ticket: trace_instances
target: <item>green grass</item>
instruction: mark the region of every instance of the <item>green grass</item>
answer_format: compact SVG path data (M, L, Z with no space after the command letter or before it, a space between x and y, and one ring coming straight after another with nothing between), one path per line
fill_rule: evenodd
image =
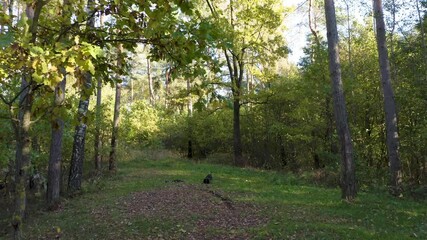
M412 239L427 239L427 205L425 201L414 201L410 199L396 199L383 192L360 192L355 202L349 203L340 200L340 189L322 188L301 183L294 176L281 173L251 169L243 169L227 166L199 163L173 158L156 160L140 159L120 163L118 173L113 176L107 176L95 183L86 183L83 195L70 199L64 200L63 210L55 212L38 211L28 219L25 229L26 239L54 238L58 234L64 239L142 239L149 235L161 238L185 239L185 229L191 227L191 223L180 223L153 218L129 218L125 216L121 199L133 193L161 188L166 185L165 180L181 179L187 183L200 184L207 173L212 172L214 179L211 188L223 191L235 201L255 203L265 207L262 213L270 219L266 226L250 229L252 236L257 239ZM214 235L221 229L210 229ZM96 209L104 209L104 213L99 213Z

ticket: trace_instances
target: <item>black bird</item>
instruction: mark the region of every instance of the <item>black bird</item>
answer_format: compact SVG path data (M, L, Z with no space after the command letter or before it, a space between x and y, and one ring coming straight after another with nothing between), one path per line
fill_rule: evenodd
M203 183L206 184L210 184L211 183L213 178L211 173L210 173L204 178Z

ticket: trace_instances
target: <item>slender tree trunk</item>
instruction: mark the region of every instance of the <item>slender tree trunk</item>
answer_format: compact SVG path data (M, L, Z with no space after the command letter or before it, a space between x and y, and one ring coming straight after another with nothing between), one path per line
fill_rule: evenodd
M7 0L3 0L2 3L2 5L3 9L7 9L9 7L7 6L8 4ZM0 27L0 33L3 34L5 32L4 27L5 29L5 25L1 24Z
M50 152L48 169L47 190L46 194L47 206L51 209L55 209L58 203L59 203L61 187L61 180L62 158L62 142L63 136L64 122L61 116L52 116L54 117L51 122L51 137ZM55 86L54 105L55 108L60 108L65 100L66 78L66 72L64 68L62 71L64 76L62 81ZM70 17L69 13L66 11L62 11L62 17ZM69 0L63 0L63 6L65 7L69 4Z
M72 154L70 166L70 172L68 182L68 189L71 194L73 194L81 189L81 185L83 172L83 165L85 154L85 143L87 124L86 126L87 119L86 115L87 115L89 103L90 95L89 93L92 86L92 76L90 73L86 72L83 77L84 77L84 83L81 92L77 115L78 124L75 129L74 139L73 146ZM87 27L93 28L95 24L94 18L90 18L87 23ZM89 12L94 3L94 0L88 0L87 5L88 12Z
M97 88L96 103L95 112L96 110L95 116L96 120L95 121L96 125L95 126L94 147L94 160L95 170L97 171L101 171L102 163L102 157L101 152L102 146L101 135L102 111L102 105L101 107L102 101L102 79L98 77L97 82ZM105 15L101 14L100 19L100 26L103 27L104 23L104 16Z
M153 83L151 75L151 64L149 59L147 57L147 74L149 87L150 101L151 106L153 106L155 105L155 101L154 90Z
M116 171L117 165L117 155L118 137L120 118L120 110L121 90L121 83L116 83L116 91L115 100L114 113L113 128L111 142L111 148L109 160L109 170L112 171Z
M102 101L102 81L99 77L97 80L97 86L96 107L96 112L95 116L96 118L95 123L96 121L95 129L94 150L94 159L95 169L96 171L100 171L102 166L102 160L101 151L102 147L101 134L101 126L102 120L101 113L102 109L101 105Z
M64 122L62 118L57 116L51 121L51 140L49 162L48 170L47 189L47 204L49 208L55 208L59 201L60 195L61 172L62 156L62 140L63 136ZM65 99L65 94L66 80L64 75L64 80L57 85L55 89L55 96L54 103L55 107L61 107Z
M81 92L77 115L78 113L78 124L75 129L73 147L70 168L70 172L68 182L68 189L71 194L75 193L81 189L82 176L83 172L83 165L85 153L85 141L87 125L86 124L86 117L88 109L89 101L89 96L85 93L91 86L92 76L87 72L84 77L85 79L85 84L84 88Z
M188 147L188 151L187 156L190 160L193 156L192 139L192 127L191 120L193 112L193 106L191 94L191 83L189 79L187 79L187 83L188 101L188 114L189 132Z
M421 17L420 4L419 0L416 0L416 5L418 16L418 17L420 28L421 37L423 62L424 66L423 68L424 70L424 77L427 81L427 50L425 32L424 21L422 15Z
M31 122L32 92L32 86L31 79L28 81L25 75L22 80L21 88L27 88L21 95L20 102L19 121L17 127L17 142L15 166L15 191L14 189L15 197L15 208L12 221L12 225L14 229L14 239L22 239L22 225L26 210L27 200L28 170L30 166L31 139L29 134Z
M234 82L232 80L233 88L233 119L234 149L234 161L237 166L244 166L244 161L242 153L241 131L240 128L240 110L241 104L240 106L241 90L241 86L243 74L243 64L240 64L241 61L235 56L233 56L233 60Z
M165 78L165 105L167 109L168 105L168 99L170 91L170 87L171 77L171 72L172 70L170 66L166 69Z
M13 12L14 0L9 0L8 8L9 16L13 16ZM13 23L10 24L13 25Z
M18 122L15 126L16 140L17 145L16 149L15 168L15 184L14 182L15 206L14 213L12 219L12 225L14 229L14 239L22 239L22 226L25 215L27 202L27 192L28 172L31 162L30 154L31 150L31 140L30 136L31 118L31 110L33 102L33 82L30 75L28 73L24 73L21 84L21 89L24 90L21 94L19 102L19 111ZM27 4L26 9L27 16L31 23L30 29L31 36L30 43L35 43L36 41L39 18L42 9L45 3L39 0L34 3L36 4Z
M117 81L116 86L116 93L115 97L114 114L113 125L112 129L111 148L109 162L109 170L112 171L116 171L117 165L116 163L117 159L117 154L118 136L119 130L120 116L120 112L121 90L121 83ZM123 48L121 44L118 48L118 65L120 68L123 64L122 63L122 57L121 55L123 51Z
M376 22L377 48L378 50L381 78L381 84L383 93L386 128L386 141L388 157L390 168L390 193L395 196L400 196L402 192L402 178L401 165L399 157L399 149L398 130L396 106L390 76L390 67L386 43L386 38L385 25L383 15L382 0L374 0L374 11Z
M334 1L332 0L325 0L325 8L327 32L328 43L329 63L330 76L333 88L334 105L337 128L340 141L342 158L342 167L341 182L342 198L350 201L354 199L356 194L355 165L353 159L353 148L351 140L350 130L348 125L347 114L341 76L341 70L339 57L338 36L336 21Z

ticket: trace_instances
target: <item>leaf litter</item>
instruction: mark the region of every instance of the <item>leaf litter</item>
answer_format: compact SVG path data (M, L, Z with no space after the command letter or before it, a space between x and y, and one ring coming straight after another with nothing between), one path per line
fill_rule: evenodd
M174 222L176 228L174 232L158 233L146 237L146 239L175 239L179 238L192 239L248 239L255 233L250 229L259 228L265 226L269 220L265 213L265 207L260 205L239 201L234 201L223 193L206 185L199 185L180 183L168 185L160 189L133 193L129 196L124 197L120 200L122 207L123 214L131 221L137 219L154 220Z

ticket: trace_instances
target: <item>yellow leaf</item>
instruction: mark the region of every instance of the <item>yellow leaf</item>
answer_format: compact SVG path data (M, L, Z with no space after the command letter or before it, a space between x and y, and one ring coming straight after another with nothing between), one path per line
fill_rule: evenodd
M66 72L69 73L74 73L75 71L75 67L73 66L67 66L66 68Z

